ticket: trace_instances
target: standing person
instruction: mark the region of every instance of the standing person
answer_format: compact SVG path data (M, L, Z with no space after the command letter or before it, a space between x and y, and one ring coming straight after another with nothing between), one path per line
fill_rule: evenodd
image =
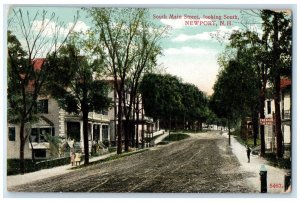
M75 164L75 152L72 152L71 155L71 165L74 166Z
M251 150L249 146L247 146L247 151L248 163L250 163L250 156Z
M75 153L75 159L76 165L79 164L80 166L81 158L81 151L77 152L79 153Z

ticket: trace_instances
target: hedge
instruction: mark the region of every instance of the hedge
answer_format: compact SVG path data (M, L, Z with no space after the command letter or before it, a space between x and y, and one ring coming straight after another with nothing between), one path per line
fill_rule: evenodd
M51 168L63 165L70 164L70 157L63 157L59 158L46 160L37 160L37 162L35 163L30 159L25 159L25 173L33 172L38 170ZM18 159L8 159L7 162L7 175L13 175L20 174L20 168L19 170L20 164L20 160ZM82 156L81 159L84 159L84 156Z
M7 175L13 175L20 174L20 160L18 159L8 159L7 162ZM36 167L34 162L30 159L25 159L25 173L33 172L36 171Z

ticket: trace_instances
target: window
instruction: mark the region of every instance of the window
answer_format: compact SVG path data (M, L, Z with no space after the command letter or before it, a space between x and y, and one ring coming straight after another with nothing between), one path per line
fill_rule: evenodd
M78 142L80 141L80 123L78 122L67 122L67 137Z
M34 154L36 158L46 158L46 150L44 149L34 149Z
M31 135L30 137L32 142L42 143L43 142L47 142L46 138L46 134L51 135L54 133L52 132L54 129L55 128L32 128L31 131Z
M103 125L102 128L102 134L103 140L108 140L108 125Z
M50 135L51 134L50 129L51 128L40 128L39 138L39 142L47 142L45 135L48 135L46 134Z
M9 127L8 130L8 137L9 141L15 141L15 127Z
M48 113L48 99L41 99L43 100L39 100L37 106L37 112L40 113Z
M94 139L97 143L99 141L100 137L99 138L100 134L100 125L96 124L94 125L93 126L93 141Z
M271 114L271 101L269 99L267 102L267 114Z
M32 128L31 131L31 141L34 142L39 142L39 136L38 138L39 134L38 136L39 131L38 133L38 128Z

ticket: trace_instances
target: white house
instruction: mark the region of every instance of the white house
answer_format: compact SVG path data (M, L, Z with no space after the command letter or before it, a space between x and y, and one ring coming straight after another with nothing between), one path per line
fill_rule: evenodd
M38 111L39 121L28 127L30 131L30 135L25 146L25 158L32 158L32 146L34 150L35 159L43 158L42 159L49 157L49 151L50 145L46 140L44 134L50 134L53 136L60 136L63 141L74 140L78 148L83 148L83 123L81 115L69 114L59 107L57 101L50 97L39 98L38 105ZM109 125L110 121L107 112L103 112L103 114L99 114L92 111L89 115L89 127L88 134L89 132L90 147L92 141L110 141L109 130ZM8 124L8 131L7 146L8 150L7 155L8 158L19 158L19 146L20 148L19 134L20 127L17 125Z
M290 153L290 149L292 137L291 129L291 111L292 107L291 92L291 80L286 78L282 78L280 83L281 93L280 107L282 127L281 126L283 137L283 143L285 155L289 155ZM275 129L274 122L273 120L273 125L265 125L264 129L265 129L266 148L275 151L276 147L276 142ZM273 119L275 112L274 100L272 99L267 99L265 102L265 117L268 118Z
M50 157L50 146L43 135L50 134L53 136L58 136L70 146L75 145L75 150L83 149L83 125L82 116L76 114L68 113L59 107L57 101L49 96L45 97L40 97L38 100L38 111L39 121L29 126L28 125L30 136L25 145L25 159L32 159L32 147L36 159L46 159ZM116 109L118 104L116 101L115 91L113 89L108 96L112 98L114 102L114 106L108 110L101 113L90 112L89 115L88 131L89 137L89 149L91 152L92 143L99 142L109 145L116 145L117 138L116 131L117 126L116 113ZM19 136L19 126L8 123L7 154L7 159L19 159L19 154L20 143ZM139 114L140 120L138 124L131 125L131 133L135 136L129 138L130 141L136 137L136 131L138 132L138 138L140 143L142 131L142 125L144 124L145 137L149 137L151 132L158 130L159 126L159 121L155 125L152 119L144 116L144 121L141 120L143 111L141 103L138 104L140 109ZM136 123L136 118L130 122ZM60 155L69 155L69 153L63 153Z

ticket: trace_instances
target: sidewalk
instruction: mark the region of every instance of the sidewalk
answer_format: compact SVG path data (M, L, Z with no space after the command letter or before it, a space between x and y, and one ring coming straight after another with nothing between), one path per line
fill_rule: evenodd
M7 188L32 182L34 181L41 180L46 178L55 176L68 173L73 171L75 171L70 168L72 168L71 164L67 164L67 165L60 166L52 168L39 170L39 171L28 173L23 174L25 175L17 175L7 176L6 178ZM104 159L116 154L116 152L112 152L114 153L110 153L95 157L90 158L89 162L93 162L98 161L102 159Z
M170 134L169 133L168 131L164 131L164 134L163 134L154 140L154 143L155 145L160 142L166 137Z
M245 146L240 144L232 135L231 137L231 147L233 152L238 159L241 165L241 168L243 171L252 173L252 175L248 177L247 181L248 181L251 187L252 185L254 189L258 192L260 192L261 185L260 184L260 177L259 173L260 171L260 167L264 164L267 170L267 187L268 185L267 192L270 193L283 193L284 191L284 175L286 174L287 170L282 169L278 168L268 165L268 161L258 155L252 155L251 153L250 159L250 163L248 163L247 155ZM273 188L275 184L276 186L276 184L281 186L283 188ZM223 132L222 136L224 136L228 138L228 134ZM271 184L273 187L270 187Z

